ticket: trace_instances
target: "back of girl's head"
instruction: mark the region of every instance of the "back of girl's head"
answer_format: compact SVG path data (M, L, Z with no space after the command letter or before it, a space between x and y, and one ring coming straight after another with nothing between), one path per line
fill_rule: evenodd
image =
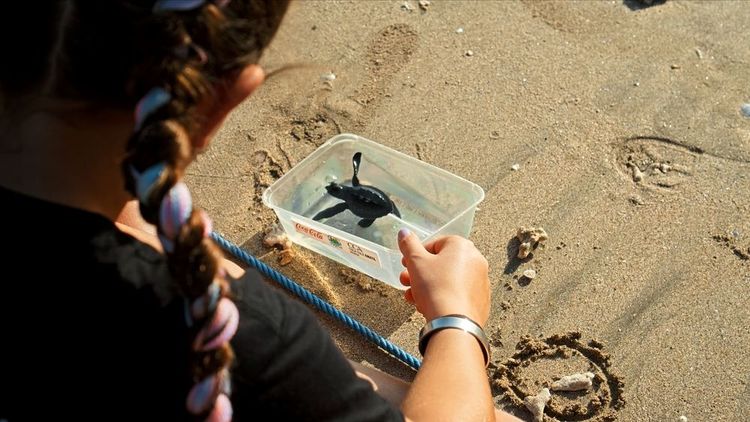
M136 100L155 83L163 83L163 79L178 71L185 58L175 57L174 47L183 42L185 35L207 52L209 61L200 69L208 78L216 78L257 60L275 33L289 1L261 0L205 1L197 8L185 10L155 10L155 4L191 5L200 3L193 0L158 1L154 0L116 0L98 1L76 0L48 0L43 2L10 1L1 19L0 38L4 59L0 71L0 87L4 95L32 94L43 90L53 94L105 101L123 105Z
M220 264L221 253L209 238L211 223L204 213L193 206L187 187L181 181L186 166L194 154L190 138L198 129L201 119L196 110L198 104L215 99L217 84L231 79L248 64L255 63L275 33L288 5L288 0L60 0L39 2L15 1L5 5L0 27L0 44L5 58L0 69L0 97L3 110L8 110L30 98L41 96L88 101L98 106L134 109L135 127L123 154L122 169L127 189L139 200L143 218L157 226L171 273L185 298L186 307L185 318L193 333L191 370L195 384L186 399L186 407L197 419L226 420L231 418L228 368L234 356L228 342L237 327L237 310L227 296L230 291Z

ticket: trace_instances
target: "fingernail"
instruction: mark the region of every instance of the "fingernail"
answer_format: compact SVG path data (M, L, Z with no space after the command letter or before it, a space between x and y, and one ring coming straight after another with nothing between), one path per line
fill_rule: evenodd
M398 235L398 240L400 241L410 234L410 230L406 228L403 228L399 230Z
M258 65L256 70L255 68L251 77L253 83L260 82L261 82L265 79L266 73L265 75L265 70L259 66Z

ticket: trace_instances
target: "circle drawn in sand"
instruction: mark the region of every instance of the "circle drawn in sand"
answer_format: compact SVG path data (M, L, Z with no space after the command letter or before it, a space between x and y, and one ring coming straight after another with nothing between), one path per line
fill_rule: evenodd
M552 397L544 410L546 420L583 421L615 421L619 410L623 408L625 403L623 381L611 368L609 355L602 351L604 345L593 339L587 344L581 343L581 334L577 332L551 336L545 339L536 339L525 335L517 345L515 354L504 362L499 364L493 376L493 395L500 395L514 406L525 410L524 397L535 395L543 388L549 388L553 381L567 375L588 371L594 373L593 386L587 391L563 392L559 391L553 392Z

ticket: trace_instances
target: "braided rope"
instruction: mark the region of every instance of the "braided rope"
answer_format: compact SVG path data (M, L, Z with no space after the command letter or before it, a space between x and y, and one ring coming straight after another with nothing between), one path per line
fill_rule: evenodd
M262 274L278 283L307 303L339 320L405 364L416 370L420 367L421 361L378 334L368 327L359 322L309 291L258 259L224 238L216 232L212 232L210 236L223 249L250 266L256 269Z

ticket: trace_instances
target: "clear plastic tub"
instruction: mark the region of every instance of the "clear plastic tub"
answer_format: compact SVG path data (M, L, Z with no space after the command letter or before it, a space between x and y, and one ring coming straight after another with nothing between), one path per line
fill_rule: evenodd
M467 237L472 227L476 207L484 199L484 191L480 186L429 164L353 134L341 134L329 140L273 184L263 193L263 202L275 211L285 231L292 241L399 289L404 289L398 278L403 268L397 242L397 233L402 228L408 228L424 242L441 235L456 234ZM328 193L326 187L331 181L352 187L353 166L352 159L356 152L362 153L358 176L361 184L373 186L386 193L401 214L400 219L393 212L377 219L370 227L359 226L361 218L347 210L331 217L317 221L312 218L322 210L342 202Z

